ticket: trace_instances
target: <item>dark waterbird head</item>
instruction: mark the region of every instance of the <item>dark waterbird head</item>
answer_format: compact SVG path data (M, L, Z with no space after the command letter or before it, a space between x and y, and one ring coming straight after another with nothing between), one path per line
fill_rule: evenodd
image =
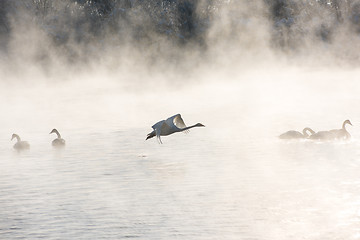
M15 137L18 141L20 141L20 137L16 134L12 134L11 142Z
M13 135L11 137L11 141L15 138L16 138L20 137L16 134L14 132Z
M49 134L55 133L57 136L57 138L61 138L61 136L57 129L53 129Z
M57 129L52 129L52 131L48 134L57 133L58 133Z
M198 123L194 126L199 127L204 127L206 126L200 123Z

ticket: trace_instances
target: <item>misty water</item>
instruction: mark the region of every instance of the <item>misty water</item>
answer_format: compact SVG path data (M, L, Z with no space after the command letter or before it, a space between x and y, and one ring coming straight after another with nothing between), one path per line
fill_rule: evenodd
M125 86L117 82L96 76L89 80L70 81L29 85L4 85L0 101L2 113L0 120L0 231L2 239L252 239L360 239L360 129L360 115L358 109L360 86L357 80L358 72L343 70L336 71L278 67L260 71L254 70L240 74L235 71L207 75L203 71L203 78L192 77L176 84L165 84L156 91L149 91L136 83ZM353 138L346 142L281 141L276 136L288 130L301 130L305 127L312 127L315 131L339 128L345 119L350 119L354 125L347 127ZM207 127L192 129L189 134L178 133L162 138L163 144L158 144L155 138L144 141L153 124L180 112L186 124L202 123ZM9 139L14 131L31 144L30 151L15 152ZM48 134L55 126L67 142L66 148L61 150L52 149L51 142L56 136Z

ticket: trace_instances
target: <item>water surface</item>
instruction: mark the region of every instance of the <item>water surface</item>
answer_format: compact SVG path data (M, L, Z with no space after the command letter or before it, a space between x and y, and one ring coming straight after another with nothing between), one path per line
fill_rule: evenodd
M312 80L305 77L299 81L293 81L286 75L277 80L265 81L257 76L241 83L213 83L161 94L141 93L124 93L113 87L99 89L93 86L67 93L67 86L51 89L41 98L37 98L36 89L22 90L23 96L11 99L3 97L1 106L8 113L3 116L0 143L0 234L2 239L247 239L360 239L360 144L359 137L360 115L357 109L359 87L355 78L347 80L348 88L335 76L327 82L311 74ZM312 127L315 131L341 127L342 122L349 117L354 126L348 128L354 138L348 142L279 141L276 136L288 130ZM158 144L155 139L144 141L154 122L181 112L187 124L202 122L206 128L192 129L189 134L179 133L163 138L164 145ZM31 143L31 150L19 153L13 150L10 140L12 132L17 132ZM67 141L66 149L54 150L50 143L55 136L47 134L56 126ZM57 92L64 93L52 97Z

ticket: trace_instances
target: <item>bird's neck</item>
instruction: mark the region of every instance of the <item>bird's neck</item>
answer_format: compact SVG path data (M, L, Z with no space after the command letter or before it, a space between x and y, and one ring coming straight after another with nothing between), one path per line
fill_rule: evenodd
M306 128L303 130L303 134L306 138L307 137L310 135L306 132L308 131L312 134L311 135L315 133L312 129L308 128Z
M55 131L55 132L57 136L57 138L61 138L61 136L59 132L57 131Z
M14 136L17 140L18 143L19 141L20 143L21 139L18 135L15 134Z
M195 123L194 125L186 127L181 129L183 131L185 131L192 128L197 127L198 127Z
M345 125L346 127L347 122L344 122L342 126L342 129L346 131Z
M303 135L306 137L308 137L309 136L307 132L307 131L306 127L303 131Z

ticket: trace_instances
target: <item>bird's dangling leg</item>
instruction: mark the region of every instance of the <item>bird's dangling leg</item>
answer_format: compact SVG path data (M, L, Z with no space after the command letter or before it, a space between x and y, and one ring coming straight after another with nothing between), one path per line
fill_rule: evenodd
M163 144L161 140L160 136L157 137L159 144Z

